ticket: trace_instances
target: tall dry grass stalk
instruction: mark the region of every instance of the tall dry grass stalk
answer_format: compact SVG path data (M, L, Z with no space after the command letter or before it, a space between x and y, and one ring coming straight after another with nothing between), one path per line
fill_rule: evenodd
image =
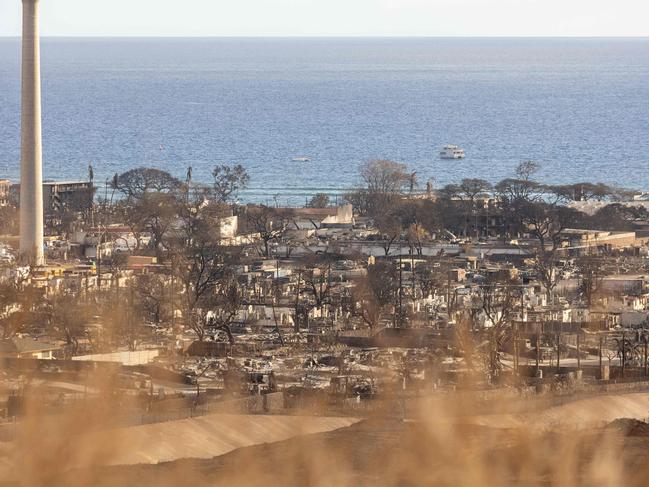
M384 485L393 486L426 485L456 486L529 485L565 487L579 485L614 486L643 484L642 469L630 469L634 456L649 446L649 440L635 444L608 429L594 428L576 429L567 417L564 424L544 422L542 413L476 415L469 394L446 397L442 400L420 401L406 421L394 417L395 405L348 428L316 435L299 436L279 443L247 447L213 460L179 461L153 466L101 467L118 462L124 454L135 449L146 449L148 445L138 440L138 425L129 429L115 428L120 405L110 393L83 406L71 407L55 415L48 412L35 400L28 402L26 415L15 426L15 440L0 444L0 477L5 483L26 486L106 486L251 485L329 486ZM304 432L304 417L294 416L295 436ZM504 398L501 404L492 405L494 411L508 411L509 405ZM162 444L175 441L161 434L150 440ZM90 378L96 386L108 380L100 375ZM203 440L199 433L196 443Z

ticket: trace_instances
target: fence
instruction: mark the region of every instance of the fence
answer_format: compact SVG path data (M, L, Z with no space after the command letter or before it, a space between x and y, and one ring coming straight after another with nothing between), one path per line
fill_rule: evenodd
M324 402L314 409L301 409L296 403L291 408L282 392L251 396L223 401L205 400L197 404L191 398L171 399L152 404L147 410L124 411L120 418L111 426L133 426L188 419L213 414L310 414L331 416L416 418L422 414L439 412L456 416L463 416L479 414L516 414L531 413L595 396L649 392L649 381L609 381L596 384L576 383L573 388L547 390L540 393L534 387L438 393L432 395L408 397L393 395L361 400L354 397L341 400L333 404ZM14 438L20 422L13 419L0 424L0 441L7 442Z
M153 407L142 413L138 419L140 425L185 419L218 413L227 414L272 414L286 411L283 391L267 394L250 396L222 401L207 400L197 403L192 399L180 399L171 404L166 401L157 405L153 402Z

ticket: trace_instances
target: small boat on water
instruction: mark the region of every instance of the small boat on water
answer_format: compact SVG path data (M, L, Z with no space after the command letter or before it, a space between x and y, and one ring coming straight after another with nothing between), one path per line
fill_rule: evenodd
M450 145L445 145L442 149L439 156L443 159L461 159L465 158L465 153L463 149L456 145L452 145L448 144Z
M294 157L292 160L292 162L309 162L312 160L308 157L302 156L300 157Z

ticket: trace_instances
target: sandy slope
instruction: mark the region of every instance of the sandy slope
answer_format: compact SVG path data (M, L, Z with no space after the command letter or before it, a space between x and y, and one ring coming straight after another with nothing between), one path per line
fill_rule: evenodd
M240 415L217 414L191 419L99 432L82 436L71 452L77 457L73 463L81 465L95 464L110 465L165 462L183 458L212 458L242 447L284 440L298 435L325 432L349 426L359 421L350 418ZM644 420L649 417L649 393L607 395L580 400L534 413L518 415L490 415L472 417L469 422L473 424L494 427L519 427L546 430L561 426L571 428L582 428L601 425L619 418L632 418Z
M300 435L330 432L358 423L359 419L331 417L312 417L215 414L191 419L87 433L79 435L44 436L35 431L38 441L33 442L29 436L14 443L0 443L0 480L9 478L11 473L47 469L60 473L77 468L88 468L93 466L151 464L189 458L206 459L217 457L241 448L286 440ZM563 431L600 425L621 418L646 419L649 415L649 393L606 395L580 400L534 413L464 417L461 422L495 428L516 428L546 430L556 430L560 425ZM29 448L29 454L25 454L24 447Z
M599 426L619 418L630 418L642 420L649 418L649 393L634 393L636 394L612 395L605 395L576 401L537 412L516 415L512 414L475 416L467 419L468 423L492 427L505 428L515 428L522 427L546 430L559 426L578 429Z
M77 438L74 445L68 452L72 456L69 467L95 465L121 465L143 463L149 464L176 460L182 458L212 458L242 447L285 440L298 435L326 432L356 424L359 419L331 417L312 417L215 414L191 419L117 429L84 435Z

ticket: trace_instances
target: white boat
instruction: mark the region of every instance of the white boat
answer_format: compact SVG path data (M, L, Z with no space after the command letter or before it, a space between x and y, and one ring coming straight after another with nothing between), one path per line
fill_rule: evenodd
M465 153L463 149L456 145L445 145L439 154L442 159L461 159L465 158Z
M310 162L311 159L308 157L294 157L292 160L292 162Z

